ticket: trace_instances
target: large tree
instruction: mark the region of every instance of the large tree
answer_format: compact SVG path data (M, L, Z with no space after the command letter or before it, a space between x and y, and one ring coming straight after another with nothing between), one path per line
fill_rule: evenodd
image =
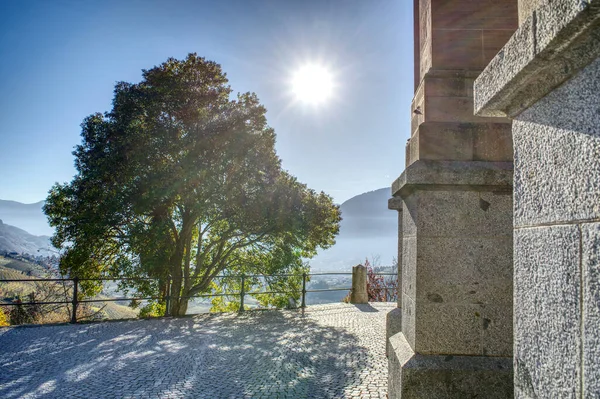
M186 314L189 297L210 291L215 276L224 273L286 273L302 270L302 259L315 256L317 249L331 246L338 231L341 212L329 196L309 189L284 170L274 150L275 133L267 124L264 108L253 93L238 94L234 99L225 74L218 64L191 53L185 60L168 59L165 63L143 72L143 80L136 84L121 82L115 87L112 111L89 116L82 123L82 142L74 151L77 174L70 183L55 185L50 191L44 210L56 232L52 238L53 245L64 250L60 265L63 272L82 278L95 278L107 276L132 277L148 277L153 280L128 282L139 291L159 296L163 302L170 288L171 298L170 313L176 316ZM99 286L89 281L82 285L90 293Z

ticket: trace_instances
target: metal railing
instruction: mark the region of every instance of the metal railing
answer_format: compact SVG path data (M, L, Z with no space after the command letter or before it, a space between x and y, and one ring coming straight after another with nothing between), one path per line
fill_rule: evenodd
M0 302L0 306L55 305L71 305L70 323L77 324L77 311L80 304L91 303L127 301L147 301L164 299L166 303L166 311L165 316L169 316L170 302L174 299L188 299L227 296L232 297L239 296L240 305L239 309L240 313L245 311L244 300L247 295L288 294L301 293L301 303L299 308L304 309L306 305L306 294L311 293L341 291L352 291L352 287L316 289L307 289L307 282L311 276L331 276L335 275L352 276L351 272L332 272L330 273L312 273L267 275L258 274L250 275L224 275L214 276L218 279L240 279L240 289L236 292L210 293L191 296L174 296L169 291L166 297L126 297L91 299L79 299L79 286L81 282L89 281L103 282L108 281L141 281L145 280L158 281L158 278L133 278L129 277L117 278L101 278L95 279L74 277L70 278L41 278L19 279L0 279L0 283L10 283L17 282L21 283L52 282L72 282L71 301L41 301L23 302L19 300L11 302ZM246 278L267 278L269 277L302 277L302 289L298 291L253 291L245 292ZM375 275L398 277L396 273L371 273ZM396 287L383 286L378 289L385 289L387 298L387 289ZM170 291L171 280L168 285Z

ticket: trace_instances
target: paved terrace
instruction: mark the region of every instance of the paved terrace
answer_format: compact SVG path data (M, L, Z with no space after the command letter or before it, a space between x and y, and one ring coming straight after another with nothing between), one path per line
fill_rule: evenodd
M385 314L396 306L392 303L374 303L370 305L335 304L311 306L305 311L261 311L242 314L202 315L188 318L124 321L74 325L43 326L28 328L0 328L0 398L274 398L385 398L387 389L387 361L385 355Z

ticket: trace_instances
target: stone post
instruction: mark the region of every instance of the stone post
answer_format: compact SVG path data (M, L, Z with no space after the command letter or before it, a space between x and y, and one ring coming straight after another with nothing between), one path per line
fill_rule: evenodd
M512 128L515 154L514 189L514 255L514 306L515 310L514 343L515 398L600 398L600 57L600 0L555 0L551 1L519 0L519 14L523 16L520 27L475 82L475 112L479 115L513 118Z
M367 270L365 266L361 265L357 265L352 268L352 289L350 301L353 304L368 304L367 283Z
M518 19L517 0L479 1L449 0L414 0L417 26L414 46L418 49L419 77L411 110L411 135L405 172L392 184L392 195L402 201L402 265L401 332L390 337L388 343L389 377L388 393L390 398L512 398L512 190L513 156L510 120L473 116L473 82L483 68L515 31Z

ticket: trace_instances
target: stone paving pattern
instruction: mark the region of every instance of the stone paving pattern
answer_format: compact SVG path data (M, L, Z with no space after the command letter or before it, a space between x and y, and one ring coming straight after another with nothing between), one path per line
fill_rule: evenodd
M362 305L334 304L309 306L305 311L260 311L237 314L202 315L179 319L140 320L22 328L0 328L0 398L224 398L385 398L387 390L387 360L385 356L385 314L396 307L396 303L374 303Z

